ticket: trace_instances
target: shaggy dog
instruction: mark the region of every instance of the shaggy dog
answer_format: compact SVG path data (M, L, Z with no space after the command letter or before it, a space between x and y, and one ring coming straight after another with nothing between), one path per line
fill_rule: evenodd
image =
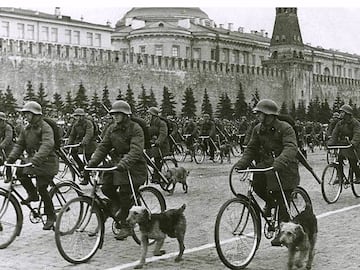
M224 158L227 158L228 163L231 163L231 159L230 157L232 150L232 148L230 143L225 141L226 142L222 142L219 148L220 152L220 162L223 163Z
M186 229L186 220L183 213L186 207L184 203L179 209L170 209L162 213L156 214L151 214L144 206L133 206L130 210L126 221L131 225L139 224L141 235L141 248L142 250L139 264L134 267L137 269L142 268L145 263L148 246L148 239L155 239L156 242L153 254L156 256L160 256L165 254L165 250L161 250L161 248L167 235L172 238L177 238L179 245L179 253L174 262L180 262L185 249L184 240Z
M314 255L314 249L316 241L318 228L317 227L317 220L314 214L310 205L307 205L304 211L300 213L290 222L280 224L280 242L288 248L288 269L300 269L304 269L305 266L307 270L310 269L313 261Z
M188 174L189 176L189 171L182 167L176 167L168 170L165 174L166 179L170 181L170 183L173 183L174 187L170 193L172 194L173 193L175 189L176 183L180 182L181 183L183 187L184 193L187 193L188 189L188 186L186 181Z

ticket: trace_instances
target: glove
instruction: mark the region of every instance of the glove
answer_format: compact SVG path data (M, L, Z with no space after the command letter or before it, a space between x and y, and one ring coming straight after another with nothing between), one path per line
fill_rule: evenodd
M40 167L41 163L40 165L39 162L35 159L31 159L30 162L32 163L33 167Z
M87 165L87 167L92 168L93 168L97 167L97 163L93 161L89 161Z
M235 162L234 168L239 170L243 170L247 169L248 166L240 160L236 163Z
M120 164L118 164L117 167L117 171L122 172L126 171L127 169L124 165Z
M6 161L6 163L11 164L15 163L16 159L11 157L9 157Z
M155 141L155 146L159 147L160 145L160 141L158 140Z

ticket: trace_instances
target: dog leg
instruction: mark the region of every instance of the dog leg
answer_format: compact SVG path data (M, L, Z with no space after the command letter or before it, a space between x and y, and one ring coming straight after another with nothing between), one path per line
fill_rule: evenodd
M185 249L184 242L184 234L182 234L177 237L177 238L179 245L179 253L177 257L175 258L175 262L180 262L182 259L183 254Z
M312 238L310 242L309 257L306 265L306 269L309 270L311 269L313 260L315 253L315 249L314 249L315 247L317 234L315 233L313 236L313 240Z
M288 259L287 268L288 270L292 270L294 263L294 259L296 250L291 248L289 248L288 251Z
M147 235L142 235L141 238L141 256L139 264L138 264L133 268L136 269L141 269L145 263L146 259L146 257L148 246L148 239Z
M163 245L165 238L160 238L162 239L157 239L154 250L153 254L155 255L153 256L161 256L165 254L166 253L165 250L161 250L161 248Z
M184 183L183 186L184 193L187 193L188 191L188 187L187 183Z

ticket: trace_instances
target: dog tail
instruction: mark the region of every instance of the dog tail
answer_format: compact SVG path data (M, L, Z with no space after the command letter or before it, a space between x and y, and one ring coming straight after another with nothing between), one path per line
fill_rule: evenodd
M180 212L184 212L185 208L186 208L186 204L183 204L179 209Z

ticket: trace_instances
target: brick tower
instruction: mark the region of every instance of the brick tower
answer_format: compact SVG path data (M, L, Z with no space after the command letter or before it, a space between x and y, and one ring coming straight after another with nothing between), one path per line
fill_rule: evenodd
M312 98L312 91L311 87L312 83L312 62L304 58L304 45L302 39L297 13L297 8L276 8L276 16L270 46L270 56L269 60L263 61L262 64L267 67L280 69L285 71L286 81L283 87L283 93L278 93L282 100L277 99L279 103L285 101L290 105L293 100L296 106L301 99L306 106Z

